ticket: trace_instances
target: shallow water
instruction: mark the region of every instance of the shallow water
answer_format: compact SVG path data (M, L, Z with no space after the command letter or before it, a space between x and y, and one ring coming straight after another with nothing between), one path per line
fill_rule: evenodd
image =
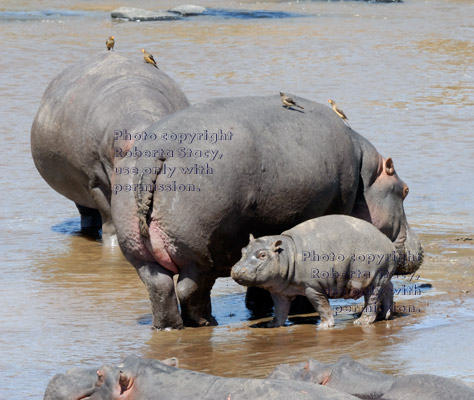
M474 4L468 0L410 0L400 4L379 4L360 2L236 2L225 0L199 3L216 9L257 10L302 14L306 17L249 19L206 16L177 21L137 23L110 20L109 11L124 4L115 1L83 2L4 0L0 5L0 39L4 55L0 63L0 133L4 147L0 161L1 284L0 289L0 371L4 378L0 390L0 399L40 399L51 375L74 366L94 366L116 362L130 353L161 359L177 355L183 367L229 376L265 376L277 363L301 361L310 356L321 361L333 361L345 353L380 371L398 374L428 372L474 382L473 353L470 337L474 328L473 297L474 241L456 239L473 236L474 215L472 211L474 152ZM106 37L115 35L117 52L140 59L142 46L153 53L160 67L179 83L192 103L212 97L286 92L324 103L333 97L348 116L351 126L370 140L384 156L392 156L399 176L411 187L405 207L409 222L422 237L428 256L419 281L432 283L433 288L414 298L399 297L400 304L413 305L418 312L400 313L394 320L363 328L352 326L353 315L337 315L335 330L317 332L312 318L272 330L253 329L243 302L244 290L228 279L218 281L213 294L213 309L220 326L171 332L155 332L150 329L150 310L146 290L118 249L104 249L99 242L76 235L80 222L74 205L51 189L38 174L30 157L29 138L31 124L47 84L59 71L79 59L103 50ZM177 2L135 0L134 7L166 10Z

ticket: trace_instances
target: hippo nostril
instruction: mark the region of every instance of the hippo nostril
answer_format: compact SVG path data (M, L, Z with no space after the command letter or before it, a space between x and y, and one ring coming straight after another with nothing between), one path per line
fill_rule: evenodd
M248 269L245 267L241 267L235 268L234 266L231 271L231 276L234 280L238 281L243 277L247 276L248 272Z

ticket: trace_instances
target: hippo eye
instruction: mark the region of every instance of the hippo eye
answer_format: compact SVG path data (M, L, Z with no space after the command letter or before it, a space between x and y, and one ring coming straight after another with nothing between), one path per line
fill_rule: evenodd
M267 253L263 251L261 251L257 253L257 258L261 260L262 260L266 259L267 255Z

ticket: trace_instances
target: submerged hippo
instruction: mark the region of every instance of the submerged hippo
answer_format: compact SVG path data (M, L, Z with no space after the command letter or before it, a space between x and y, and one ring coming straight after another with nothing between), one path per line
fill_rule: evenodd
M189 102L175 81L163 72L143 63L139 58L133 60L115 53L104 51L68 67L52 80L45 92L31 129L31 151L36 166L40 174L52 188L76 203L81 215L81 225L84 230L102 229L103 244L115 243L115 229L111 219L110 202L110 183L114 166L114 154L113 149L115 145L126 146L149 125L166 115L189 106Z
M268 327L278 327L286 322L292 300L298 295L306 296L321 317L320 328L334 327L334 318L327 298L349 298L356 299L364 295L365 303L361 317L354 322L358 324L368 324L374 322L377 316L388 320L393 306L393 287L390 281L398 263L398 256L394 244L374 226L365 221L344 215L330 215L306 221L279 235L262 237L257 239L250 235L250 243L242 251L242 259L231 269L231 276L238 283L245 286L256 286L266 289L271 293L275 306L275 318L264 325Z
M323 363L313 359L295 365L283 364L278 365L267 377L269 379L276 379L293 380L309 382L333 388L343 392L348 393L360 398L369 399L378 399L383 395L389 391L395 380L393 376L372 370L357 362L348 356L343 356L335 363Z
M176 400L189 399L212 400L239 400L258 399L262 400L273 399L285 400L289 398L305 400L315 399L324 400L356 400L357 398L334 389L309 383L262 379L228 378L220 377L183 369L174 368L159 361L129 356L118 367L102 366L92 374L90 369L85 370L75 369L71 373L56 375L49 383L43 400L63 400L80 399L101 400ZM72 391L71 387L81 389Z
M304 112L296 112L281 106L280 96L270 96L225 98L208 100L172 114L151 125L145 131L156 134L156 139L136 141L126 149L116 146L114 164L117 172L112 178L112 215L121 249L128 260L134 265L150 296L154 327L159 329L216 324L211 312L210 291L217 277L228 276L251 232L259 236L277 234L309 219L329 214L348 214L369 221L393 242L400 257L396 273L409 273L418 270L422 260L421 244L409 227L402 203L408 193L408 187L396 174L392 160L383 158L367 140L348 127L329 107L301 98L294 99L304 107ZM135 174L119 173L132 168L139 173ZM179 274L176 290L173 279L174 274Z
M101 382L99 368L73 368L64 373L58 374L51 378L45 391L44 400L72 400L89 398L93 393L97 391ZM171 358L160 361L164 364L173 367L178 367L178 360L175 358Z
M445 400L449 399L464 400L474 399L474 389L456 380L435 375L425 374L418 374L403 376L393 376L372 370L357 362L348 356L342 356L336 363L323 363L313 359L294 365L283 364L276 367L268 377L268 379L274 379L311 382L338 390L355 396L362 399L399 400Z

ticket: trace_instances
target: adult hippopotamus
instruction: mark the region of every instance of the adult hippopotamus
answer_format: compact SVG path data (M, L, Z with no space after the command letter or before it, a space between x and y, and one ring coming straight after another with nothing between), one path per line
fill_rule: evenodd
M203 400L222 400L275 399L285 400L289 398L305 400L315 399L326 400L356 400L357 398L334 389L309 383L262 379L228 378L220 377L183 369L174 368L156 360L140 358L135 356L128 356L119 366L104 366L96 370L95 377L91 373L91 369L84 370L76 369L68 373L55 376L49 383L45 393L44 400L63 400L80 399L101 400L177 400L193 398ZM81 389L72 391L71 387Z
M277 327L284 324L288 316L292 300L298 295L306 296L320 316L320 328L334 327L334 319L328 298L358 299L364 295L365 303L361 317L354 322L358 324L370 324L378 317L388 320L393 306L393 287L390 280L396 268L398 255L392 242L374 226L363 220L344 215L329 215L306 221L279 235L267 236L256 239L251 235L249 245L242 250L242 259L232 267L231 276L237 282L245 286L256 286L266 289L271 293L275 306L275 318L264 325L268 327Z
M31 129L31 149L35 164L41 175L52 188L76 203L81 214L82 229L102 228L102 239L105 244L113 244L115 236L115 230L111 221L110 200L110 182L114 158L113 147L129 134L132 138L152 123L166 115L189 106L189 102L175 81L163 72L142 62L141 57L133 60L118 54L105 51L67 67L50 83L45 92Z
M211 312L210 291L216 278L229 275L230 269L239 259L241 248L248 242L249 232L257 236L277 234L306 220L328 214L347 214L368 220L393 241L402 260L396 273L409 273L418 269L422 260L422 247L407 223L403 203L409 188L396 174L392 160L383 158L367 140L351 129L328 107L302 98L294 99L304 107L304 113L282 107L279 95L269 96L225 98L208 100L166 117L146 129L156 139L136 141L125 149L116 145L115 152L116 171L134 170L134 174L116 173L112 178L112 215L121 249L126 257L134 266L148 290L152 306L153 326L159 329L193 326L216 324ZM180 274L175 291L173 279L174 274ZM181 307L180 316L176 293Z

